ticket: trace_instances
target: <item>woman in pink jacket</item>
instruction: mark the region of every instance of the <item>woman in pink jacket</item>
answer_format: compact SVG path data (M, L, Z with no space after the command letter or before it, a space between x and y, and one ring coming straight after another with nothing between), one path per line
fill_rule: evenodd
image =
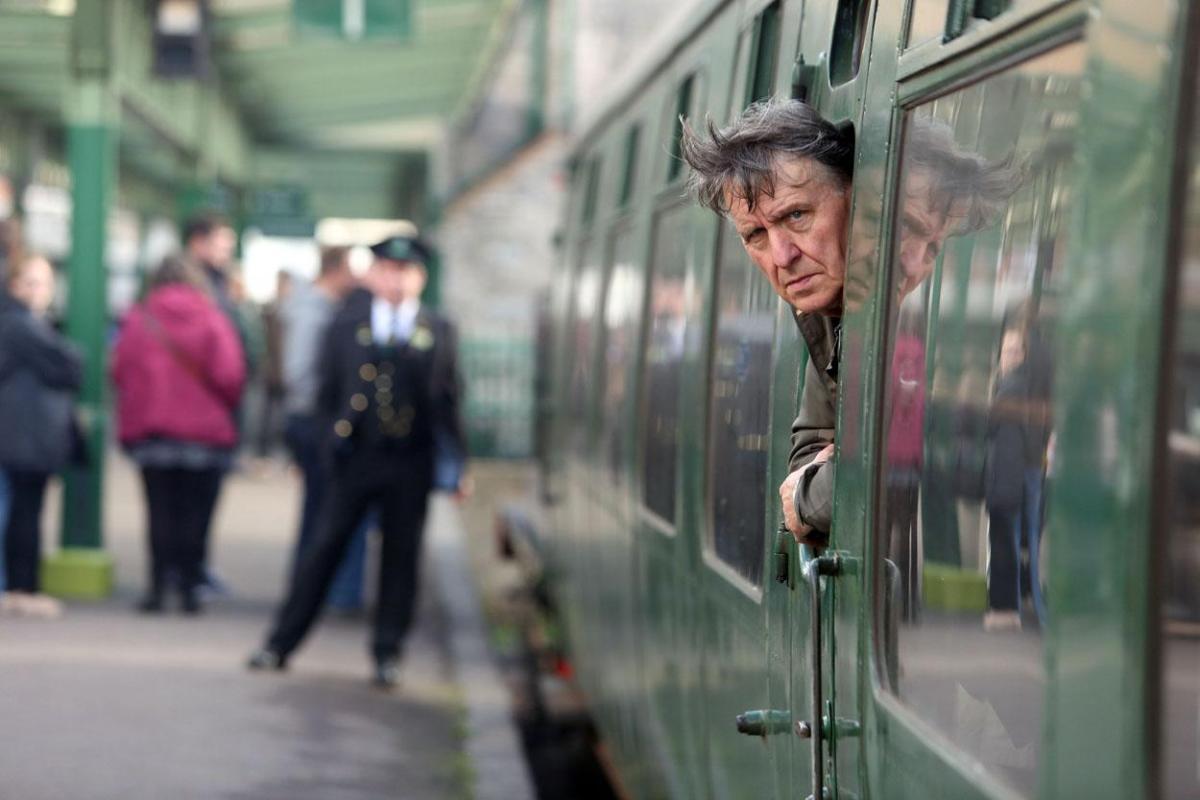
M207 536L223 475L231 466L238 437L235 414L245 377L244 357L237 331L210 296L204 276L195 265L179 256L167 257L149 280L147 297L124 319L112 361L112 379L115 386L119 441L142 471L146 495L150 553L149 589L138 608L150 613L162 611L165 590L172 584L179 589L184 613L197 613L201 610L197 594Z

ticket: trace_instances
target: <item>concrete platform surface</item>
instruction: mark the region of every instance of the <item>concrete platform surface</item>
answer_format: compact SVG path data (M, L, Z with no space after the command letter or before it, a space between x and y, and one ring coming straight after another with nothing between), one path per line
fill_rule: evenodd
M456 677L463 672L487 683L488 656L475 644L450 646L469 604L447 615L442 574L454 563L428 564L419 621L408 643L402 689L386 694L368 686L367 629L363 622L325 617L285 674L253 674L242 668L246 655L262 638L280 592L295 527L299 479L276 467L257 477L234 475L224 489L216 523L212 562L231 588L231 596L214 600L201 618L139 616L131 607L143 587L144 563L140 484L128 464L114 458L109 469L106 514L109 548L117 562L118 595L101 604L71 604L60 621L0 617L0 720L6 732L0 752L0 800L352 800L472 798L493 779L512 783L512 775L480 775L471 760L469 720L476 718ZM437 500L431 518L435 554L462 547L457 512L447 500ZM515 786L528 785L502 718L488 736L506 740L488 756L488 768L516 774ZM55 498L50 497L46 525L46 542L56 541ZM456 664L454 654L469 654L483 664ZM489 697L492 719L506 700Z

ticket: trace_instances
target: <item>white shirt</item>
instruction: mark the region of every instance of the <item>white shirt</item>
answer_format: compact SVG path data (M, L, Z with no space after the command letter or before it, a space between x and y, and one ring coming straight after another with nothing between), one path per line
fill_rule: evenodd
M372 339L379 344L387 343L389 339L399 343L407 342L413 331L420 305L418 299L409 299L396 306L391 305L377 296L372 302L371 315Z

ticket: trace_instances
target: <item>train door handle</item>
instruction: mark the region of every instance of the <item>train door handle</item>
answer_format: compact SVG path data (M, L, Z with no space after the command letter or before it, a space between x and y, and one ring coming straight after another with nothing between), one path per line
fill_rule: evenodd
M842 570L841 556L835 554L821 556L813 555L803 562L802 575L810 590L812 653L810 675L812 682L810 720L796 722L795 729L798 736L809 739L812 763L812 793L808 800L823 800L827 795L824 776L824 741L829 735L826 711L823 698L823 656L822 633L821 592L820 577L825 576L837 576Z

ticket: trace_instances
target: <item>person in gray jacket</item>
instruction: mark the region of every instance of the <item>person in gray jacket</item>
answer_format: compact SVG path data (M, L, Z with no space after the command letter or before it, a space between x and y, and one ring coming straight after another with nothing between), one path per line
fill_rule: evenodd
M809 353L799 410L792 429L788 476L779 488L785 525L799 541L825 542L832 524L833 464L842 319L846 301L847 230L854 156L854 142L805 103L791 99L771 99L751 105L729 125L719 130L710 120L705 136L685 125L681 153L692 170L688 187L698 202L731 220L750 258L779 296L795 310L797 326ZM902 273L898 289L901 297L911 292L930 275L947 236L981 225L993 207L1016 190L1011 168L995 169L978 156L956 147L951 130L937 122L913 119L904 155L910 175L904 196L897 256Z

